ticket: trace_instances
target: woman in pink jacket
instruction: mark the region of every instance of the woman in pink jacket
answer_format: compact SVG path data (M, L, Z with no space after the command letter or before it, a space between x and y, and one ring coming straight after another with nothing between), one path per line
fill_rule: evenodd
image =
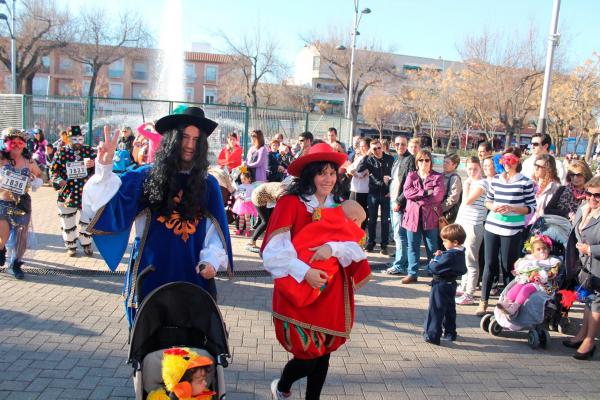
M407 200L406 208L404 212L402 227L407 230L408 248L408 275L402 279L402 283L409 284L417 281L420 255L420 243L424 239L428 259L432 258L434 253L438 248L438 220L442 213L441 204L444 198L445 191L443 175L432 169L432 154L426 150L420 150L415 157L417 170L409 173L404 184L404 195Z

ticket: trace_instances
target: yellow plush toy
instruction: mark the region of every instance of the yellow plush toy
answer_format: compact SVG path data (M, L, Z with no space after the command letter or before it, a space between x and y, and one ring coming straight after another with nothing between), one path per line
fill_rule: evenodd
M172 348L164 351L162 362L162 374L163 382L165 387L153 391L148 395L147 400L167 400L171 399L186 400L211 400L216 393L208 389L207 384L207 379L208 367L212 366L213 362L209 357L201 356L187 348Z

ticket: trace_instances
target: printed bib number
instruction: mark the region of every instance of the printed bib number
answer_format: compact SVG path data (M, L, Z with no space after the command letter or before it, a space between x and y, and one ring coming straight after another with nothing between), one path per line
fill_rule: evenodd
M28 181L28 177L25 175L10 171L3 171L1 175L0 184L0 188L11 192L20 195L26 194L25 193Z
M85 166L84 161L75 161L73 162L67 162L66 166L67 172L67 176L69 180L74 179L79 179L87 177L88 173L87 169Z

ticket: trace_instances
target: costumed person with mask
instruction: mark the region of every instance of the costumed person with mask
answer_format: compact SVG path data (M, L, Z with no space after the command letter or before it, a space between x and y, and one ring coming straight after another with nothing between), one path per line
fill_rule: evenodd
M36 162L31 159L25 150L27 138L26 134L21 130L13 128L8 128L3 131L2 137L4 142L4 147L0 152L0 247L0 266L5 265L7 249L10 246L11 254L10 264L6 271L18 279L24 279L24 274L21 268L23 262L21 261L27 247L27 240L28 228L31 217L31 198L28 192L32 188L37 189L43 184L41 177L42 173Z
M78 230L77 223L77 213L81 211L83 186L92 174L95 163L96 151L88 145L84 144L84 137L79 126L71 126L67 132L69 141L67 145L61 147L55 155L51 170L51 179L54 189L58 191L58 208L63 239L69 256L74 257L77 253L77 242L79 241L86 256L92 256L91 235L86 232L89 223L89 219L80 214Z
M104 127L104 142L98 146L99 155L95 174L84 187L83 202L84 215L93 215L89 230L98 249L112 271L116 269L126 250L132 225L137 228L125 281L124 295L128 322L133 323L136 309L144 297L153 290L167 283L178 281L186 281L204 288L216 299L216 286L213 278L220 269L231 271L233 265L227 220L225 215L220 189L216 179L208 174L208 136L217 128L217 123L205 117L202 108L188 107L182 113L166 116L157 121L155 130L162 135L161 146L157 152L154 164L128 171L119 177L113 173L113 158L119 135L118 131L111 137L108 127Z

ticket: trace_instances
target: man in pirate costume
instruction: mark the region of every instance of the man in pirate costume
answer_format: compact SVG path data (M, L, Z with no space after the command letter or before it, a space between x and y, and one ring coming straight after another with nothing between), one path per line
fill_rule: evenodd
M216 288L214 277L219 269L231 269L233 265L228 227L219 186L215 178L207 174L208 137L218 124L205 117L202 109L190 106L180 113L161 118L155 125L157 132L163 136L154 163L125 173L119 177L112 172L112 160L119 136L118 131L111 137L108 127L104 127L104 142L99 145L95 174L84 187L83 198L83 214L94 216L88 229L99 251L112 271L117 267L127 248L131 227L135 224L136 232L125 282L124 292L128 322L133 323L136 309L146 295L156 288L173 281L184 281L193 283L203 288L216 298Z
M77 252L77 241L82 245L85 255L89 256L93 254L91 243L91 235L85 231L90 221L80 213L79 226L79 233L77 227L77 214L82 208L82 191L85 183L93 173L96 155L96 151L89 146L84 144L84 137L79 126L71 126L68 130L69 144L61 147L55 156L51 169L51 178L54 189L58 191L58 212L60 219L63 239L69 256L74 257Z

